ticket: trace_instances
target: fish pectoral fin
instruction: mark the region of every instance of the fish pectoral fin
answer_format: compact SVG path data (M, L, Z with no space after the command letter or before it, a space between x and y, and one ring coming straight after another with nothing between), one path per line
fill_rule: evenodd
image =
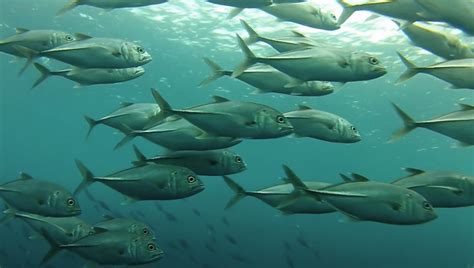
M21 191L11 189L3 188L5 187L0 187L0 193L1 191L6 192L21 193Z
M212 166L216 166L218 163L218 161L214 160L209 160L209 164Z
M252 121L247 121L243 123L247 126L253 127L251 126L256 126L257 124L258 123L254 120L250 120Z
M137 202L137 200L131 197L127 196L124 195L124 199L125 198L121 203L121 205L128 205L133 204Z
M199 140L203 140L208 139L214 136L212 136L212 135L207 132L203 131L199 136L196 136L196 139Z
M121 57L122 55L123 54L117 51L114 52L112 52L112 55L116 57Z
M456 187L444 186L439 186L433 185L431 186L427 186L427 188L438 189L447 190L452 192L456 194L457 195L461 195L464 191L461 189Z
M387 202L393 210L398 211L400 211L402 207L403 206L399 203L395 202Z
M338 220L339 223L354 223L362 221L361 219L352 215L345 213L343 214L346 216Z
M349 66L349 63L345 60L342 59L337 62L340 67L345 68Z
M456 145L459 147L466 147L473 146L473 144L468 143L464 142L460 142Z

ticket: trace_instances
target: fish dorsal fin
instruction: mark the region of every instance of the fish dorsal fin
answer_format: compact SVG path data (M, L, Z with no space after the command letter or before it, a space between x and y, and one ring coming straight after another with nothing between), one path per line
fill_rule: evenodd
M339 175L342 179L344 182L349 182L347 183L352 182L354 181L349 177L344 174L339 174Z
M412 175L416 175L420 174L425 173L425 171L420 169L412 168L406 167L408 168L402 168L406 171Z
M211 97L213 98L211 99L213 99L215 103L219 103L231 101L229 99L219 96L215 95Z
M121 102L120 105L123 109L124 108L130 106L134 104L133 102Z
M356 181L360 182L364 182L371 181L368 178L362 175L355 173L351 173L352 178Z
M297 105L299 111L300 110L311 110L312 108L306 105L300 104Z
M20 172L19 177L20 180L29 180L34 178L30 175L24 172Z
M307 187L302 181L288 166L284 165L283 164L283 168L286 175L288 179L293 186L296 190L307 189Z
M302 33L295 30L292 30L291 32L295 37L299 37L306 38L306 37L307 36Z
M462 109L463 111L474 110L474 105L467 104L461 103L459 103L459 105Z
M109 230L105 228L99 227L92 227L92 228L95 232L95 234L99 234L101 233L108 232Z
M79 33L75 33L74 35L77 41L90 39L94 37L85 34Z
M102 215L105 220L110 220L115 219L115 217L111 215L105 214L103 215Z
M19 34L20 34L30 31L29 29L18 27L19 28L15 28L16 33Z

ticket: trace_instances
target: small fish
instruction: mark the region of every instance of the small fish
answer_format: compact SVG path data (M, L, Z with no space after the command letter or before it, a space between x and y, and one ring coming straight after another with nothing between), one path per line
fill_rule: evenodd
M140 66L138 67L115 69L104 69L90 68L92 69L75 68L53 71L50 70L46 67L38 63L34 63L34 65L41 75L33 85L32 88L36 87L49 77L53 75L56 76L61 76L70 80L77 82L76 87L101 84L109 84L118 83L131 80L139 77L145 73L144 68Z
M290 242L284 241L283 243L285 250L289 252L293 252L293 249L289 243Z
M147 224L143 222L127 218L118 218L108 215L104 215L105 220L97 223L92 226L111 231L124 231L132 234L139 235L143 235L155 239L155 235L153 229Z
M210 252L212 253L216 253L216 250L210 243L206 242L205 244L205 248Z
M197 151L182 151L170 152L164 155L157 156L147 159L135 145L134 147L134 151L137 157L137 161L131 162L136 166L140 166L150 162L157 164L173 165L186 167L193 171L199 175L217 176L238 173L246 170L246 164L241 156L229 150L219 150Z
M104 9L109 10L120 8L129 8L146 6L160 4L168 2L168 0L109 0L105 1L101 0L70 0L70 2L60 10L58 11L57 15L61 15L73 9L78 6L83 5L91 6Z
M228 6L240 8L256 8L264 6L268 6L273 4L273 0L206 0L207 2L215 4Z
M292 268L296 268L295 267L294 263L292 259L289 255L285 255L285 259L288 266L288 267Z
M198 209L194 208L193 207L192 212L197 216L201 216L201 213Z
M57 184L45 181L35 179L31 176L25 173L21 173L20 178L0 185L0 196L7 204L16 209L22 211L36 214L44 216L61 217L75 216L81 214L81 209L79 204L70 191Z
M449 137L458 141L460 146L470 146L474 145L474 105L460 104L461 110L452 112L429 120L420 121L416 121L399 107L392 103L395 110L403 121L404 123L404 127L393 134L390 141L392 142L405 135L414 129L419 127L428 129L439 133Z
M287 85L297 84L300 83L293 78L282 72L281 72L270 66L264 65L259 65L257 66L253 66L247 69L241 74L236 77L234 77L258 89L253 92L256 93L268 93L272 92L296 96L322 96L330 94L334 92L334 85L328 82L316 81L310 81L297 85L289 87ZM232 76L232 71L223 69L217 64L206 58L204 60L213 72L208 78L201 82L200 86L206 85L219 78L225 75L228 76Z
M222 221L226 226L230 227L230 224L228 220L224 215L221 220L222 220Z
M434 207L462 207L474 205L474 176L470 176L454 172L446 171L429 171L413 168L404 168L410 175L395 180L392 184L407 188L416 191L426 198Z
M296 86L302 84L306 81L325 81L346 83L347 82L371 80L381 77L387 73L386 69L376 57L368 53L335 48L331 48L315 47L302 50L290 51L267 57L256 56L248 47L239 35L236 35L239 45L245 56L245 60L234 70L232 77L237 77L243 73L249 67L257 63L267 64L280 71L298 80L292 84L288 84L287 87Z
M189 244L186 240L182 239L179 239L178 241L180 246L184 249L187 250L190 248Z
M237 246L239 245L236 239L232 236L228 234L226 234L225 237L227 241L233 245Z
M452 88L457 89L461 88L474 89L474 77L472 74L474 71L474 58L456 60L452 60L446 61L429 66L423 67L419 67L414 64L406 58L401 54L397 52L398 55L403 63L407 68L407 69L399 78L396 83L398 84L404 81L409 79L419 73L423 73L428 74L450 83Z
M241 263L250 263L250 260L246 257L238 253L229 253L230 257L234 260Z
M178 220L175 215L167 211L162 211L168 221L173 222L178 222Z
M260 9L267 13L272 15L278 18L279 20L292 22L314 28L318 29L327 30L336 30L340 28L336 16L332 13L316 6L310 3L286 3L282 4L279 4L262 7Z
M298 105L298 110L284 113L285 117L290 121L294 128L294 135L297 137L310 137L331 142L346 143L353 143L358 142L362 139L356 127L347 120L337 115L328 112L316 110L304 105Z
M95 182L100 182L125 195L130 201L143 200L167 200L184 198L198 193L204 190L204 185L194 172L186 168L177 166L150 164L143 166L130 168L105 176L100 177L96 176L89 170L77 159L76 164L83 178L83 182L79 185L75 191L76 194L90 185Z

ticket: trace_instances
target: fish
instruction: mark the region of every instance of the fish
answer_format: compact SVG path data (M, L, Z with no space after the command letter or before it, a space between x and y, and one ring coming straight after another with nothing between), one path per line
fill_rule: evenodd
M222 221L226 226L230 227L230 224L228 220L224 215L221 220L222 220Z
M109 10L120 8L127 8L140 7L152 5L160 4L168 2L168 0L109 0L105 1L101 0L69 0L71 1L57 12L57 16L62 15L67 12L81 5L85 5L104 9Z
M30 60L37 57L46 57L58 60L71 65L82 68L128 68L142 66L152 61L152 56L141 46L135 43L120 39L91 37L86 39L55 47L51 49L38 52L20 45L15 45L14 48L18 50L25 57Z
M298 105L298 110L284 113L285 117L290 121L294 128L294 135L297 137L310 137L331 142L346 143L353 143L361 141L361 136L356 127L347 120L337 115L328 112L312 109L311 107L304 105Z
M437 215L432 206L425 198L413 190L387 183L371 181L366 178L362 181L344 182L326 187L321 189L308 189L302 181L296 176L289 176L289 179L295 188L318 199L324 200L336 209L345 215L352 221L370 221L388 224L399 225L407 225L422 224L436 219Z
M263 42L269 45L280 53L295 50L300 50L312 47L319 47L320 43L314 40L299 32L293 30L291 36L274 38L266 37L259 34L244 20L239 20L249 36L245 39L245 43L249 45L253 44L257 42Z
M333 13L316 6L310 3L282 3L284 4L279 4L262 7L259 8L265 12L278 18L278 20L292 22L313 28L332 31L340 28L336 17Z
M356 11L368 11L385 16L406 21L401 27L402 29L408 25L416 21L439 21L440 19L437 13L428 12L414 0L384 0L368 1L364 3L357 4L353 4L346 0L336 0L343 7L343 11L339 17L338 24L341 25Z
M140 235L146 236L153 239L156 239L155 233L151 227L147 224L133 219L125 218L118 218L108 215L104 215L105 220L94 224L93 227L104 229L110 231L127 232L131 234Z
M87 86L101 84L111 84L123 82L138 78L146 72L142 66L137 67L116 69L106 69L90 68L92 69L74 68L66 69L55 71L51 71L46 67L38 63L34 63L34 65L41 75L33 85L32 89L38 86L50 76L60 76L77 83L75 87Z
M201 217L201 213L198 209L194 208L193 207L192 211L195 215L199 217L200 215Z
M474 58L474 50L460 40L457 36L445 31L436 30L427 26L416 24L412 24L402 29L402 30L406 36L410 39L411 43L432 53L447 60L463 59L468 58ZM400 25L400 22L394 21Z
M463 147L474 145L474 105L464 104L459 104L461 108L460 110L439 116L428 120L416 121L396 104L392 103L392 105L397 113L403 121L404 127L393 134L390 143L405 135L414 129L419 127L428 129L459 141L459 146Z
M200 151L220 149L231 147L240 143L244 140L233 137L224 137L211 134L196 126L184 119L179 117L174 117L170 118L167 118L164 122L146 130L134 130L123 125L119 129L126 135L115 147L115 149L120 148L132 140L135 136L140 136L151 142L159 145L173 151L189 150Z
M364 52L355 51L333 48L327 48L317 47L281 53L273 56L265 57L257 57L248 47L239 35L237 34L238 43L245 56L245 60L234 70L232 77L237 77L243 73L247 68L257 63L267 64L282 72L300 80L299 83L290 84L286 86L289 87L304 83L304 81L314 81L312 80L347 83L348 82L370 80L378 78L386 74L386 69L376 57Z
M257 8L272 5L274 1L270 0L206 0L206 2L214 4L222 5L226 6L233 7L233 8L228 16L229 19L234 17L238 15L240 13L246 8Z
M57 217L69 217L81 214L81 209L78 201L75 199L70 191L59 185L46 181L35 179L30 175L22 172L19 178L17 179L0 185L0 196L6 204L18 210L44 216Z
M167 101L163 99L157 91L152 91L156 100L161 99L160 103L160 107L165 114L181 116L191 123L211 134L218 136L226 137L256 139L261 139L276 138L286 136L292 133L293 129L291 125L281 112L269 106L257 103L244 101L234 101L218 96L213 96L214 102L179 110L171 108ZM203 137L197 137L198 139Z
M421 6L425 10L420 14L423 16L431 14L437 14L440 18L440 20L447 23L452 26L461 30L465 33L469 35L474 36L474 22L472 18L474 17L474 0L453 0L448 2L444 1L428 0L415 0L415 2Z
M226 234L225 237L228 242L233 245L237 246L239 245L236 239L232 236L228 234Z
M294 196L294 189L291 183L280 184L256 191L247 191L228 176L223 176L224 180L229 187L236 195L227 202L226 209L230 208L246 196L252 196L262 201L272 207L279 209L284 214L319 214L335 212L335 209L331 206L323 201L314 199L315 198L298 195ZM327 183L309 181L305 181L305 184L312 189L320 189L331 185ZM291 202L287 201L291 198Z
M447 171L427 171L415 168L404 168L410 175L394 180L392 184L407 188L417 192L423 196L435 207L447 208L458 207L474 206L474 176L470 176L455 172Z
M134 144L134 151L137 157L137 160L132 162L133 165L140 166L149 163L182 166L190 169L199 175L216 176L239 173L246 170L246 164L241 156L229 150L222 149L220 150L196 151L176 151L170 152L164 155L156 156L148 159L142 154L138 148Z
M162 212L165 216L168 221L171 222L176 222L174 223L178 222L178 220L176 216L168 211L164 210Z
M189 243L187 241L183 239L179 239L178 241L180 245L182 248L182 249L186 250L190 249Z
M163 121L166 117L161 110L158 104L154 103L131 103L125 102L117 109L111 113L99 119L94 119L88 116L84 116L85 119L89 126L86 138L89 137L93 129L99 124L103 124L118 130L123 130L125 126L132 129L139 130L143 130L158 124Z
M251 263L251 261L246 257L238 253L229 253L230 257L237 262L242 263Z
M328 82L318 81L308 81L298 85L288 87L286 85L299 84L299 81L298 81L282 72L281 72L270 66L264 65L259 65L255 66L252 66L236 77L235 78L256 88L256 90L252 93L278 93L296 96L322 96L330 94L335 91L334 85ZM201 82L199 86L205 86L223 76L232 76L232 71L223 69L216 63L205 57L205 61L212 71L211 75L203 81Z
M474 77L472 74L474 71L474 58L454 60L450 60L435 64L430 66L422 67L417 66L398 52L397 53L405 67L408 69L400 76L396 82L398 84L407 80L419 73L423 73L431 75L451 84L451 88L456 89L464 88L469 89L474 89Z
M204 190L204 183L198 178L196 174L187 168L169 165L148 164L143 166L130 168L113 173L107 176L97 177L80 161L76 159L76 164L83 178L83 182L77 187L74 193L76 194L95 182L100 182L121 193L127 197L127 201L131 202L139 200L169 200L178 199L194 195Z
M288 267L292 268L296 268L295 267L294 263L291 257L287 254L285 254L285 259L288 266Z
M31 50L40 52L52 49L56 47L72 43L76 41L83 40L83 34L73 34L62 31L54 30L32 30L24 28L15 28L16 34L0 40L0 51L18 57L25 57L17 48L19 46L24 47ZM27 62L20 71L20 74L24 72L31 62Z
M216 251L215 247L208 242L205 243L205 248L210 252L212 253L216 253Z
M147 236L133 234L128 232L110 231L105 231L87 236L72 243L66 244L59 243L51 238L47 233L42 232L51 247L50 251L43 258L41 264L45 264L61 250L66 249L75 253L89 261L102 265L136 265L149 263L157 261L163 257L164 253L155 242L155 241Z

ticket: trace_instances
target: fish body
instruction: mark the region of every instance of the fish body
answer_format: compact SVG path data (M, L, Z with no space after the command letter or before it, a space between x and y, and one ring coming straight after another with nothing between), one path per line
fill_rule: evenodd
M83 176L84 180L78 187L75 192L76 193L82 190L94 182L98 181L119 192L128 197L131 201L136 200L167 200L178 199L188 197L198 193L204 190L204 185L194 172L184 167L165 165L150 164L142 166L134 167L117 172L104 177L95 177L80 161L76 161L79 170Z
M345 119L337 115L323 111L315 110L307 106L300 105L298 110L285 113L285 117L290 121L294 128L294 134L298 137L310 137L331 142L348 143L352 143L360 141L361 137L356 127Z
M453 0L449 1L429 0L416 0L415 2L421 6L426 11L422 15L427 14L437 14L441 19L439 20L446 22L452 26L457 28L470 35L474 35L474 0Z
M318 29L329 30L336 30L340 28L336 17L333 13L329 12L317 7L312 4L308 3L282 3L259 8L262 10L274 16L283 21L288 21Z
M152 228L147 224L133 219L125 218L117 218L109 216L105 216L106 219L93 225L95 227L97 227L111 231L127 232L132 234L139 235L147 236L153 239L156 238Z
M414 129L419 127L426 128L444 135L456 140L459 141L461 146L470 146L474 145L474 106L465 104L461 104L461 110L449 113L429 120L419 121L414 120L399 107L397 105L393 104L395 110L403 121L405 126L401 129L393 134L392 141L397 139Z
M272 0L207 0L207 2L211 3L216 4L234 7L239 8L257 8L272 5Z
M57 217L67 217L79 215L81 211L79 204L73 196L68 190L57 184L46 181L34 179L30 176L22 172L21 178L4 184L0 185L0 196L7 204L16 209L22 211L37 214L44 216Z
M394 181L392 184L407 188L416 191L426 198L434 207L462 207L474 205L474 177L454 172L444 171L427 171L411 168L404 169L411 173L410 174Z
M58 15L61 15L68 11L73 9L78 6L82 5L91 6L108 10L119 8L129 8L146 6L165 3L169 0L105 0L107 1L101 0L71 0L71 2L62 8L58 13Z

